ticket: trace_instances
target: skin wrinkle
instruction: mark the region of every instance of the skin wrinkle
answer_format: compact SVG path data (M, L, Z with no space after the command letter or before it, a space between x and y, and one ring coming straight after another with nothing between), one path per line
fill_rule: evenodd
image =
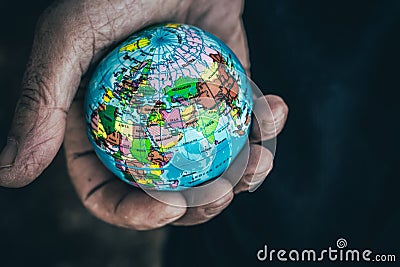
M202 208L205 210L208 209L216 211L218 210L220 211L229 205L231 201L232 201L234 196L232 192L233 191L230 191L228 192L220 198L206 207Z
M21 164L19 165L24 166L34 165L42 167L47 167L46 161L42 159L48 158L47 157L47 155L46 151L40 150L33 150L35 149L33 148L37 146L32 146L33 147L32 152L28 153L26 156L26 160L20 160ZM26 169L26 170L27 173L31 173L35 170L31 168L32 169ZM53 150L58 150L57 148L53 148ZM49 139L45 142L49 142L47 141L52 139Z
M73 161L69 161L68 164L68 168L69 172L72 177L75 177L79 175L80 182L86 184L83 186L79 187L75 187L76 190L81 199L84 199L84 196L86 196L88 192L92 190L93 189L93 185L99 184L107 180L113 179L113 180L117 182L121 182L113 176L108 173L104 168L105 167L101 168L95 172L89 172L86 170L81 170L79 171L75 169L75 170L70 166L76 162L77 161L71 162ZM97 161L97 157L93 154L90 159ZM72 180L73 183L76 183L76 181ZM103 205L105 204L104 202Z
M112 8L114 12L114 13L118 13L118 9L114 6L114 1L112 0L106 0L108 4L108 6ZM109 18L107 14L107 11L106 14L107 18Z
M88 151L78 152L73 154L72 159L74 159L74 160L84 156L92 155L96 152L93 150L86 150Z
M49 81L42 75L39 73L47 73L51 72L50 68L43 62L39 62L39 64L33 62L32 58L29 67L28 65L27 71L24 76L22 86L22 94L30 92L34 98L38 100L37 104L49 105L54 104L52 101L51 92L46 84ZM28 89L28 92L24 91Z
M41 100L40 100L42 97L38 90L34 89L26 88L25 87L22 91L20 98L20 100L18 106L19 107L32 110L33 111L37 110L36 109L35 107L40 105Z
M154 217L155 211L153 208L150 212L151 213L148 213L146 218L147 219L143 220L147 222L147 224L151 224L149 222L153 221L152 220L153 215Z
M17 140L20 144L22 139L28 136L32 136L36 129L34 128L33 124L26 125L22 119L21 118L20 112L25 110L28 109L27 106L18 104L18 108L17 108L15 116L15 120L17 120L17 123L15 123L9 134L9 137ZM30 113L31 111L30 121L34 123L37 123L39 115L39 110L29 110ZM15 130L17 129L25 129L24 133L20 133L20 131Z
M173 18L177 20L177 21L181 21L186 22L190 20L188 19L192 16L191 7L193 3L192 1L188 1L182 0L183 1L178 1L178 5L173 16ZM181 13L181 14L179 13L180 11Z
M91 42L92 44L92 59L95 56L96 52L96 40L95 36L94 27L88 11L87 8L86 2L84 3L85 17L86 17L88 21L90 26L89 28L91 32L92 38ZM82 65L82 62L80 62L80 65Z
M110 31L112 36L111 37L108 41L112 44L114 42L112 41L116 39L115 33L116 31L117 30L113 27L115 26L115 22L118 18L117 16L115 19L111 19L108 14L109 13L106 13L107 19L107 21L110 26Z
M205 206L198 207L187 209L187 210L184 216L172 223L175 225L194 225L206 222L207 221L219 214L230 204L233 199L234 195L232 191L230 191L222 197L213 203ZM224 199L228 196L228 199Z
M95 186L87 193L84 199L84 203L85 201L87 204L87 200L96 192L100 189L103 188L103 187L111 182L113 182L117 181L116 179L112 178L107 180L106 180Z
M15 167L24 173L31 175L38 168L44 168L48 165L44 159L47 157L42 150L36 148L46 143L54 144L53 140L60 139L60 136L54 135L50 132L46 131L42 134L38 135L38 129L42 129L39 127L35 128L28 126L25 136L39 136L44 139L38 142L39 138L36 138L35 142L32 141L32 138L25 138L28 140L21 144L23 149L24 149L30 152L24 155L25 156L21 155ZM40 112L41 109L35 111L33 114L35 114L35 119L33 119L36 123L39 126L44 123L49 115L49 111ZM23 176L21 177L16 177L17 180L23 181L24 185L30 182L30 180ZM10 135L15 137L16 141L23 137L16 132L11 132ZM53 151L57 151L58 147L51 145L48 150ZM27 127L25 124L23 124L19 127ZM29 119L32 121L32 115ZM22 105L19 110L23 109Z
M85 30L81 35L85 36L89 30L91 32L92 54L92 61L88 64L93 64L93 59L98 57L99 52L106 50L106 48L113 45L116 41L119 41L119 38L116 38L117 34L117 29L124 28L123 24L125 19L124 15L113 15L113 19L111 19L108 12L104 12L106 18L106 22L98 21L94 22L87 6L87 0L84 4L84 16L88 21L90 26L89 29ZM119 27L114 26L118 20ZM114 4L113 5L113 9L118 10ZM120 14L122 12L116 12L116 14ZM102 41L99 41L99 37L101 37Z
M10 164L6 165L0 166L0 170L3 169L5 169L13 167L13 164Z
M127 191L124 195L123 193L122 195L115 205L114 210L114 214L116 214L120 205L128 195L129 195L131 191Z
M47 53L49 58L59 57L58 60L50 60L51 65L61 62L64 64L58 64L61 69L55 73L59 74L52 77L57 77L63 79L66 75L71 73L65 71L65 66L69 66L74 76L79 77L85 72L88 64L83 63L91 58L87 53L86 42L79 40L79 33L83 28L78 26L83 24L82 20L76 18L77 14L71 15L68 12L68 6L62 9L61 11L53 9L44 24L50 24L49 27L57 30L49 37L55 44L51 45L60 49L55 50L49 50L57 54L51 55ZM55 84L64 84L62 79ZM79 71L77 72L76 66L79 66ZM57 90L58 93L64 90ZM63 21L68 21L68 23L64 23ZM69 93L69 91L64 91L65 93ZM80 29L77 32L76 29ZM73 97L73 95L67 98Z
M61 144L61 140L65 135L65 146L68 170L77 192L86 208L97 217L110 223L135 229L151 229L171 222L183 215L186 209L174 209L149 197L142 191L136 190L134 194L127 194L127 186L109 173L89 148L83 116L83 105L77 104L77 100L83 100L83 90L88 81L87 77L94 66L109 49L132 33L148 25L161 22L174 21L196 25L217 35L231 47L245 66L248 62L247 47L240 17L243 5L241 1L224 0L216 1L197 1L125 0L66 0L58 1L48 8L38 23L30 60L24 80L24 87L38 91L45 100L39 100L40 106L33 113L23 106L16 116L14 124L18 129L17 134L23 138L19 148L22 152L17 157L18 164L8 172L1 172L2 185L5 178L10 185L18 177L23 177L27 180L22 183L15 182L12 186L17 186L32 181L50 163ZM205 215L206 208L211 208L220 213L234 197L230 183L223 188L228 194L200 210L196 208L188 208L187 213L191 218L185 218L178 224L191 225L207 221L216 215ZM185 203L185 199L178 193L170 200ZM68 114L67 131L64 136L65 118ZM29 90L24 93L31 97ZM32 99L24 101L36 102ZM74 105L70 105L74 99Z
M54 79L46 78L48 76L54 76L52 70L56 69L52 67L56 62L45 63L45 57L39 59L34 63L33 57L24 78L23 85L24 88L29 88L33 93L38 95L38 99L42 100L37 102L42 107L55 107L66 111L65 104L62 97L55 93L61 90L54 90L55 84L63 84L61 83L55 83ZM69 60L62 57L60 61L69 62ZM34 108L35 109L39 108L36 105ZM45 56L49 53L44 52ZM35 49L33 49L33 53L35 53ZM46 76L42 75L46 72ZM37 54L41 51L36 51ZM56 103L61 101L61 103ZM58 101L56 100L61 99Z
M85 38L89 39L90 41L90 38L85 37L78 37L76 41L72 43L72 49L74 54L79 54L80 52L80 50L78 50L77 45L84 43L85 43ZM81 75L81 76L86 72L85 69L84 63L80 60L79 60L78 64ZM74 97L75 99L75 96Z
M206 216L215 216L215 215L220 213L221 212L227 207L228 207L233 199L234 195L235 194L231 193L230 196L229 200L223 203L222 205L214 207L210 207L204 208L203 212L204 212Z
M36 151L33 151L26 155L25 159L20 159L17 165L13 165L12 167L21 170L26 173L32 173L34 169L47 167L42 159L46 157L46 155L37 153ZM15 179L24 185L26 185L31 182L31 180L24 177L18 176L20 177L15 177Z
M191 20L188 20L191 24L198 25L200 20L204 19L204 17L208 16L209 13L212 8L213 7L208 4L206 4L201 7L203 8L201 12L202 13L195 14L197 15L192 17L195 19Z
M35 149L43 145L44 144L49 143L49 141L53 141L56 137L57 138L59 137L49 134L46 138L38 142L35 142L32 146L28 147L29 150L34 151L40 151L39 149Z
M265 148L256 145L252 145L253 154L256 153L260 156L251 158L245 171L245 175L235 187L234 189L235 193L239 190L247 190L254 186L254 183L258 184L262 182L268 174L269 174L273 167L273 156L271 152ZM267 167L265 171L260 170L260 165L263 162L268 162L269 166ZM257 150L260 149L259 152L255 152L254 150ZM256 157L258 159L255 161Z
M58 137L57 134L54 134L53 131L63 129L59 127L64 127L64 125L51 124L52 128L48 129L45 129L46 124L49 120L50 122L50 116L55 113L48 112L50 111L46 107L40 108L34 113L38 116L35 117L35 127L30 127L25 136L23 136L23 137L28 139L27 144L31 143L31 141L35 141L35 143L40 144L40 145L46 143L42 140L46 140L46 138L50 138L50 137L54 138ZM39 146L28 146L30 147L25 147L30 150L33 149ZM29 138L33 138L36 140L29 140ZM53 139L47 139L50 140L55 140ZM59 131L54 131L57 132Z

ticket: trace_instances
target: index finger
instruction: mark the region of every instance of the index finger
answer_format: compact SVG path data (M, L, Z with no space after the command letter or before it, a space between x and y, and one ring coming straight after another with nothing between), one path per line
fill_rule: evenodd
M29 62L22 84L23 89L16 110L6 146L0 155L0 186L19 187L30 184L51 162L60 148L65 130L66 115L76 92L81 77L92 63L111 45L146 25L169 18L178 4L174 1L134 1L116 0L111 2L106 0L97 1L56 1L42 16L37 27Z
M172 222L181 217L186 211L186 203L184 197L179 193L163 193L168 204L160 202L139 189L128 185L118 179L110 172L106 168L97 157L86 135L86 126L84 120L82 100L79 96L72 104L67 120L67 127L64 141L68 168L73 183L80 198L87 209L97 217L109 223L120 226L142 230L157 228Z
M265 95L254 100L253 114L252 127L250 135L250 141L254 143L257 142L269 140L274 138L283 130L288 114L288 107L282 98L276 95Z

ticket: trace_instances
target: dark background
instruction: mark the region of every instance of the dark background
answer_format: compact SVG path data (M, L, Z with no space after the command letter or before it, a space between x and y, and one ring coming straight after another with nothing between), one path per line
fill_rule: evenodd
M164 239L164 231L142 232L131 231L118 228L99 221L88 213L81 204L76 195L68 176L64 159L64 152L62 148L53 163L33 184L21 189L10 189L0 188L0 267L17 266L54 266L59 267L122 266L159 266L160 245ZM0 94L0 149L5 145L7 134L17 99L20 92L20 84L30 51L36 22L39 16L48 5L54 1L49 0L27 1L2 1L0 3Z
M397 254L397 263L362 263L356 266L399 266L400 254L400 213L399 204L400 128L399 123L400 1L308 1L271 0L267 1L247 1L244 17L249 41L252 64L252 77L265 93L274 93L283 96L290 110L285 129L278 138L274 169L262 186L253 194L242 194L236 197L224 213L206 224L187 229L173 228L166 252L170 255L175 251L181 251L179 257L172 257L170 266L183 266L193 258L198 259L196 266L321 266L317 264L302 263L257 262L256 253L267 244L270 249L315 249L319 251L330 246L336 249L336 239L345 238L349 249L371 249L376 254ZM355 266L351 263L325 261L322 266ZM185 240L195 240L188 249L183 245ZM207 257L198 256L202 250Z
M260 190L253 194L241 194L222 215L202 226L185 228L170 227L171 243L166 255L176 260L176 266L192 259L204 258L204 263L217 266L236 265L256 262L255 254L265 243L274 248L324 248L335 245L337 238L344 237L352 248L371 248L377 253L395 254L400 261L399 167L399 92L400 1L252 1L248 0L244 16L250 46L253 78L266 93L280 94L287 102L291 111L285 131L279 137L274 171ZM133 266L158 265L160 246L165 236L164 230L141 233L115 228L99 221L88 214L78 201L67 174L62 150L54 162L35 183L23 189L0 189L0 266ZM51 1L1 1L0 72L0 147L4 145L19 91L20 83L31 45L35 23L39 15Z

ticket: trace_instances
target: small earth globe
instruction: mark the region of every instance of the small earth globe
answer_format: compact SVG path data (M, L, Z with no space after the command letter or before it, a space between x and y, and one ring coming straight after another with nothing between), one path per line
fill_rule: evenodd
M219 176L224 172L246 143L250 127L252 108L252 90L244 69L235 55L223 42L213 35L196 27L182 24L168 23L147 28L134 34L108 54L98 65L89 84L85 101L85 114L88 136L99 159L114 174L127 183L147 189L175 191L192 187Z

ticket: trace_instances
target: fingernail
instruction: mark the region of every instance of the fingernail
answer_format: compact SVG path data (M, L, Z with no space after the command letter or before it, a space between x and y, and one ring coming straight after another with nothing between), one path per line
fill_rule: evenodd
M286 121L286 115L284 115L282 119L276 123L277 129L278 129L282 128Z
M18 148L17 142L13 139L9 139L6 145L3 149L0 155L0 169L8 168L12 166L14 163L16 156L17 156Z
M181 217L183 216L181 215L176 215L178 216L167 217L169 218L164 218L158 221L157 226L160 227L165 226L163 225L169 224L177 220Z
M257 178L263 176L267 176L270 172L271 171L273 166L271 165L273 164L271 164L264 166L264 165L253 174L254 175L252 176Z
M230 203L231 202L227 202L225 203L220 206L210 208L206 208L204 211L205 215L210 216L212 216L220 212L227 207Z
M170 223L178 219L183 216L186 211L186 209L172 206L169 206L165 209L167 209L167 214L169 215L165 217L160 219L158 222L158 226L162 226L166 224Z
M277 126L281 124L284 120L286 115L284 111L280 109L279 109L277 113L276 113L274 117L274 122L276 126L277 124Z
M209 216L213 215L217 213L221 210L221 207L217 207L215 208L206 208L204 211L205 215Z
M264 182L261 182L257 183L253 184L255 185L250 185L248 189L248 192L251 193L255 192L263 183Z

